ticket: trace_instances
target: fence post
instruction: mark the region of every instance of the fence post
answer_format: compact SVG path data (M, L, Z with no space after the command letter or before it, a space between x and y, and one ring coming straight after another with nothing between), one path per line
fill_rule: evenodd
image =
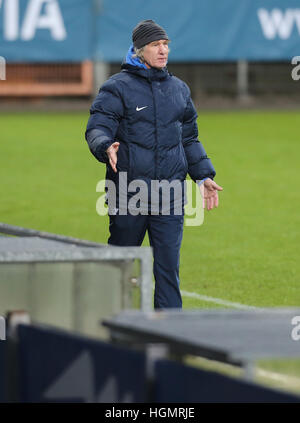
M94 95L98 94L100 88L103 84L108 78L109 72L109 65L106 63L98 61L94 61L94 87L93 92L94 90Z
M248 70L248 62L245 60L239 60L237 63L237 95L239 99L247 99L249 96L249 91Z
M101 12L103 5L103 0L93 0L93 44L92 46L93 50L92 55L93 53L93 70L94 80L93 93L95 97L98 93L100 88L103 84L108 78L109 74L109 65L105 62L101 58L98 51L97 52L98 46L98 42L99 38L98 33L98 18Z

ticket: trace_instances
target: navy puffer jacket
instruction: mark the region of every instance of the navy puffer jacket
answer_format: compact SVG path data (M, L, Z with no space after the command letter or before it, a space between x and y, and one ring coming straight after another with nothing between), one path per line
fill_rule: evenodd
M176 180L184 181L188 173L194 181L207 177L214 178L215 170L202 145L198 140L197 114L190 96L190 90L184 82L171 74L166 69L160 70L154 68L146 69L128 64L123 64L121 72L112 76L101 88L98 95L92 105L86 132L86 137L90 150L98 160L107 164L107 179L116 180L116 174L112 171L105 152L110 145L117 140L120 144L117 156L117 170L128 172L128 182L134 179L142 179L149 184L151 180Z

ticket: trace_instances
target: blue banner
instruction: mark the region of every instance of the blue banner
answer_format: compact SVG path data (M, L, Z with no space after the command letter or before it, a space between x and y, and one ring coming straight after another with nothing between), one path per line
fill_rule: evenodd
M139 21L145 19L152 19L165 28L171 40L171 52L169 58L171 62L217 61L235 61L240 59L253 60L290 60L294 56L300 55L300 0L227 0L221 2L217 0L153 0L149 2L142 2L138 0L104 0L102 11L98 19L97 56L107 62L119 62L125 54L131 41L132 30Z
M300 0L227 0L223 2L215 0L154 0L148 1L130 0L0 0L0 54L9 62L60 62L81 61L87 59L95 59L107 62L122 62L131 41L132 28L142 19L153 19L165 28L171 39L170 61L175 62L219 61L235 61L240 59L260 61L291 60L292 57L300 55Z
M91 30L92 24L92 8L93 0L0 0L0 55L5 58L7 62L78 62L92 57L92 34Z

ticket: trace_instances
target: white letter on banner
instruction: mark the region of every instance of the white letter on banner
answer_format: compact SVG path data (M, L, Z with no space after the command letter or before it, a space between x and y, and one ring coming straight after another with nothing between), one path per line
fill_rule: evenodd
M23 24L21 32L21 39L25 41L33 39L35 35L37 29L50 29L53 40L61 41L65 39L67 35L64 23L59 5L57 0L30 0L26 13ZM45 3L45 14L41 16L41 10L44 3Z
M19 34L19 0L7 0L3 3L4 13L4 39L8 40L9 41L13 41L17 39ZM0 8L2 5L2 0L0 3Z
M295 19L298 30L299 36L300 34L300 9L296 9L295 14Z
M288 39L291 35L294 23L296 16L297 9L287 9L284 14L280 9L274 9L270 12L265 9L259 9L257 12L264 35L268 39L274 39L278 35L282 39Z

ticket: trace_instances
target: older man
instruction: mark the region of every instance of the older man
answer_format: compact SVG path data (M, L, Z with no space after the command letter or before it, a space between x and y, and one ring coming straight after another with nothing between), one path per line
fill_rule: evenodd
M153 249L155 286L154 308L182 308L182 302L179 285L179 257L183 231L184 213L184 190L175 189L170 196L167 211L163 209L164 196L159 183L165 181L175 184L174 187L184 188L184 182L187 174L202 187L208 210L218 206L218 191L223 189L213 181L216 172L202 145L198 140L197 117L188 86L182 81L169 73L166 67L169 53L169 38L165 30L152 20L146 20L139 23L134 29L132 35L133 44L129 49L121 72L111 77L101 88L91 108L86 134L86 139L92 152L96 158L107 165L106 180L115 183L118 193L116 207L110 215L110 233L108 244L122 246L140 246L147 232ZM147 194L140 209L140 213L130 213L130 206L127 213L121 212L121 201L120 186L125 184L126 188L134 181L142 182L146 188L153 189L153 182L158 182L158 200L154 208L152 196ZM133 196L132 192L123 189L126 205ZM125 183L120 183L120 174L126 175Z

